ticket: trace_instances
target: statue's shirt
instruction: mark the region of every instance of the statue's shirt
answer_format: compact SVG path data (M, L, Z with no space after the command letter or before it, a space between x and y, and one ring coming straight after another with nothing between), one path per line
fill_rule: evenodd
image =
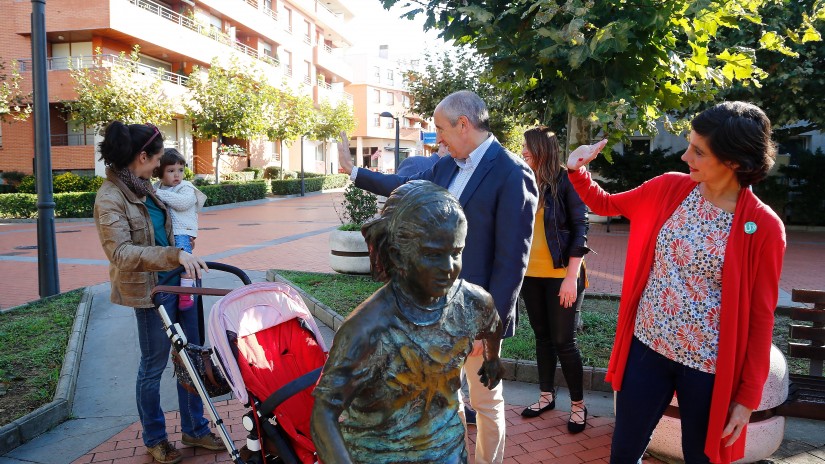
M481 288L460 280L451 288L439 318L422 323L422 318L405 315L389 285L380 289L366 301L344 322L336 336L321 378L314 392L317 401L325 401L330 407L343 412L340 428L353 461L360 463L451 463L466 462L463 427L458 414L457 391L460 387L460 370L476 338L487 337L496 330L498 319L493 303L485 304Z

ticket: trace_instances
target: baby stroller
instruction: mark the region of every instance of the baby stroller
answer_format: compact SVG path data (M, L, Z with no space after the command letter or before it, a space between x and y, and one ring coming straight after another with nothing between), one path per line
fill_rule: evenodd
M243 271L232 266L209 262L209 268L235 274L246 285L233 290L202 288L199 281L195 287L161 286L183 271L182 267L173 271L153 290L153 294L160 292L224 296L212 307L208 327L209 339L213 346L211 360L217 371L240 402L251 409L243 417L242 422L248 433L247 444L241 452L236 449L213 405L205 384L213 383L213 375L206 376L192 360L192 350L186 348L185 336L167 317L161 305L159 310L174 348L210 414L234 463L276 464L310 464L316 462L315 449L310 437L309 423L313 402L311 391L317 381L326 358L327 349L313 318L297 292L286 284L267 282L253 284ZM198 310L203 321L202 300L198 298Z

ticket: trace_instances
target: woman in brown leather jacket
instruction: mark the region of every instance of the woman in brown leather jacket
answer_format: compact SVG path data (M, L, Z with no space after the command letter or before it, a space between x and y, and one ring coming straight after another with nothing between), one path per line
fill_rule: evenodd
M525 140L522 155L535 174L540 194L528 267L521 290L530 323L536 337L537 364L541 394L538 402L521 411L523 417L535 417L555 407L556 396L554 383L557 359L561 365L571 398L571 412L567 427L572 434L583 431L586 425L587 412L583 399L583 369L581 356L576 341L576 316L582 304L585 277L582 264L584 255L589 251L586 245L586 236L589 225L584 204L568 180L557 137L548 127L540 126L524 132Z
M115 120L106 128L104 139L100 144L101 158L107 166L106 179L97 193L94 210L94 216L101 243L110 263L111 301L116 304L133 307L136 318L141 357L136 386L137 407L143 430L143 441L152 457L159 463L177 463L183 456L168 440L163 413L160 403L160 379L170 357L170 344L150 295L159 278L158 272L171 270L182 264L188 274L200 276L208 268L202 259L175 247L169 215L163 203L155 197L149 178L159 163L163 147L163 137L156 126L141 124L127 125ZM184 444L214 450L223 449L223 443L210 431L208 420L204 418L201 399L177 385ZM196 311L178 311L176 295L164 295L163 304L172 321L179 321L190 343L200 344Z

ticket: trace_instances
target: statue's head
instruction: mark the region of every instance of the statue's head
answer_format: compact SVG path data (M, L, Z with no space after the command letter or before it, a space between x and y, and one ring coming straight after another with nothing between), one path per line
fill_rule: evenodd
M457 278L461 270L461 256L466 238L467 222L460 204L447 190L428 181L418 180L406 183L394 190L386 202L380 216L362 227L362 232L369 246L373 275L376 280L386 281L392 279L418 299L433 299L445 295Z

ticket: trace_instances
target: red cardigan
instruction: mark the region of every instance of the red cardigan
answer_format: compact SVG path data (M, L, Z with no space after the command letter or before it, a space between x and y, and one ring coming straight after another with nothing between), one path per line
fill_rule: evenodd
M731 403L736 402L755 410L760 403L763 386L769 371L774 311L778 300L778 289L785 247L785 229L777 215L748 189L744 187L739 194L723 263L717 368L712 396L711 409L704 451L712 462L730 463L744 456L746 428L732 447L724 447L721 434L726 424ZM585 169L570 171L569 178L582 199L594 213L602 215L622 215L630 220L630 231L616 334L606 377L616 391L620 390L634 331L637 308L653 264L656 239L661 228L678 206L697 184L687 174L669 173L657 177L632 190L612 195L602 190ZM746 233L745 227L756 224L755 232Z

